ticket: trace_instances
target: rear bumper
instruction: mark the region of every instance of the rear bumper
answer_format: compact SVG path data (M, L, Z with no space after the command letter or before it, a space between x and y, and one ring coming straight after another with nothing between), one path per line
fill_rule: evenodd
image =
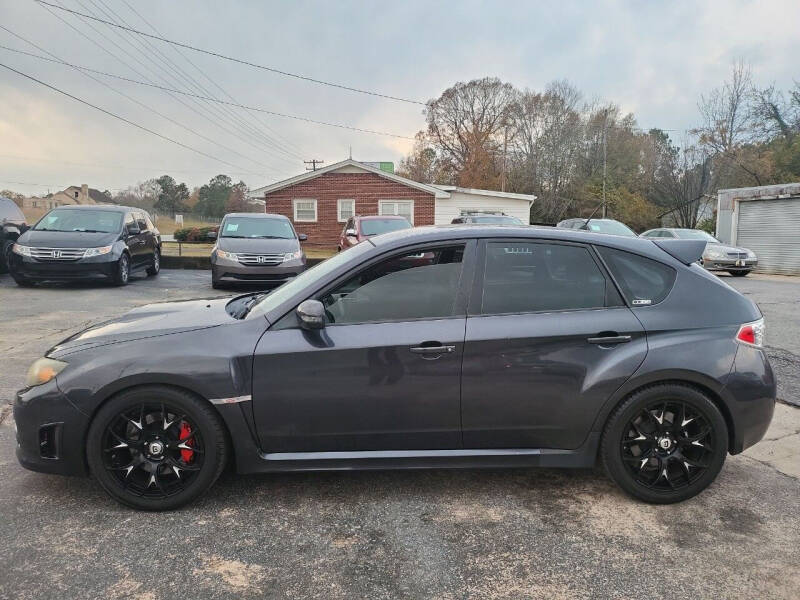
M19 462L24 468L34 471L67 475L86 475L88 471L85 462L84 444L89 418L74 407L58 388L55 380L43 385L25 389L17 392L13 409L17 439L16 455Z
M70 280L93 279L112 279L116 271L116 261L111 256L97 257L70 262L40 261L26 257L22 257L16 254L12 256L11 267L12 273L31 280Z
M739 453L763 439L770 425L775 408L777 387L775 376L766 355L763 350L741 344L736 355L734 365L724 389L728 398L727 404L734 427L734 434L730 450L733 455Z

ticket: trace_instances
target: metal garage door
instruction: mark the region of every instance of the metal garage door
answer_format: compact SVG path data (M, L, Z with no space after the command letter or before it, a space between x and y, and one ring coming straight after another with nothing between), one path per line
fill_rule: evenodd
M739 204L739 212L736 245L751 249L757 254L759 262L758 271L768 273L800 275L800 198L778 200L742 201Z

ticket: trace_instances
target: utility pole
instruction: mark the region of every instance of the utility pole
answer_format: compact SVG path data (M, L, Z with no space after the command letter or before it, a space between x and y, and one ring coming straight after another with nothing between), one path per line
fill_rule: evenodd
M507 149L507 138L508 128L506 123L504 129L503 159L502 162L501 188L501 192L505 192L506 176L506 169L507 161L506 163Z
M316 171L317 165L319 164L323 164L324 162L323 160L313 159L312 160L304 161L306 165L311 165L310 169L308 166L306 168L307 171Z
M602 142L603 144L603 167L602 190L602 218L606 218L607 214L606 205L606 186L607 164L607 125L608 109L604 109L603 136Z

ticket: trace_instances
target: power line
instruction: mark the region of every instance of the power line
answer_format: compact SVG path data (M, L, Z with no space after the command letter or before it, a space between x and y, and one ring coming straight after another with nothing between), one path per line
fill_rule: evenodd
M172 40L156 35L150 34L87 14L41 0L34 0L38 3L90 19L140 35L194 51L255 68L298 79L318 84L354 92L412 104L426 105L426 103L421 101L389 95L326 81L254 63L243 59L239 59Z
M410 140L414 140L414 137L387 132L356 127L344 124L321 121L301 116L278 112L233 102L229 102L151 83L146 82L67 62L46 57L21 50L8 47L0 44L0 48L6 50L42 60L67 66L85 71L144 86L215 102L275 116L297 120L314 124L345 129L359 132Z
M231 167L238 169L243 169L241 167L218 158L164 135L136 123L91 103L27 74L0 62L0 66L19 75L42 85L54 91L70 98L112 117L178 146Z

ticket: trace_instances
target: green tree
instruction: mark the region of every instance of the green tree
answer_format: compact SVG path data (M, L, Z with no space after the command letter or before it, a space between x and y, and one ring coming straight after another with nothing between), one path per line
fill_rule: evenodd
M214 217L223 217L226 211L226 204L233 186L232 179L223 173L214 177L206 184L201 187L198 192L198 201L196 207L196 211L205 216Z
M189 192L185 183L178 184L173 178L167 175L163 175L156 180L160 190L154 206L156 210L173 216L176 212L182 212L186 210L186 202L189 197Z

